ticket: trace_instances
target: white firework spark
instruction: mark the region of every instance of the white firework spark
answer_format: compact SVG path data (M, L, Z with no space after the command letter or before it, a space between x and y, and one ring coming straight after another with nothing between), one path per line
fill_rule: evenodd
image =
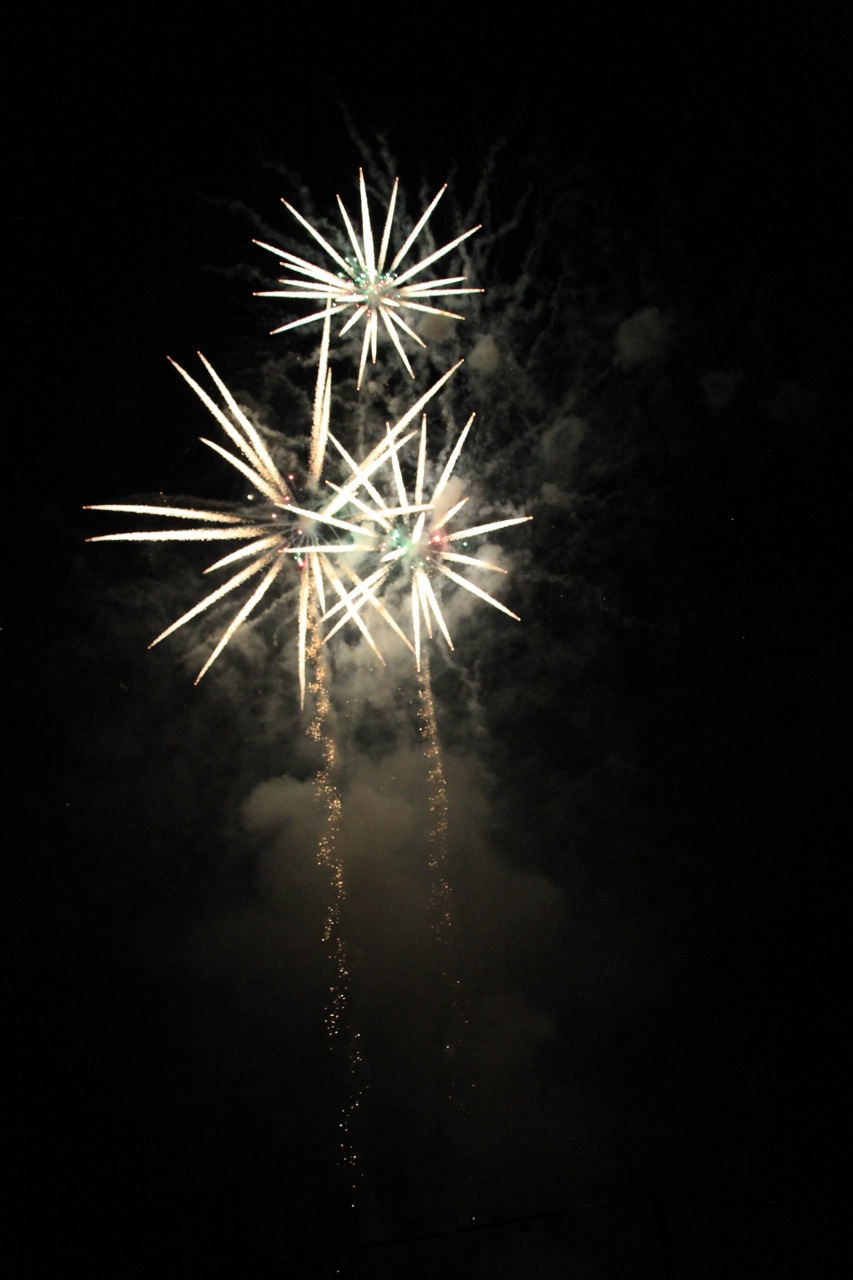
M450 567L457 564L482 571L506 573L505 568L453 549L458 543L465 547L470 539L531 520L531 516L510 517L452 531L448 528L468 500L467 496L449 506L445 492L474 420L473 413L455 443L428 502L423 501L426 455L427 427L425 413L422 418L413 502L408 501L398 455L402 442L392 442L389 434L387 458L391 463L399 506L393 507L383 502L374 486L374 497L381 504L381 514L394 521L378 548L381 557L379 567L351 590L347 599L360 610L367 602L380 609L378 593L398 565L406 566L411 576L411 607L414 651L417 670L421 670L421 641L422 627L432 639L434 621L451 650L454 646L433 585L435 575L442 575L515 620L520 618L494 597ZM326 635L327 641L347 620L343 615ZM339 613L344 604L342 600L326 613L327 619ZM380 608L383 617L388 611Z
M136 504L93 504L86 508L194 522L193 526L100 535L87 540L93 542L238 541L245 544L209 565L205 574L248 560L233 576L180 617L151 642L150 648L260 574L260 582L240 607L196 677L196 685L272 587L285 565L294 561L300 572L298 616L298 662L301 705L305 697L307 636L310 600L315 596L321 615L326 609L326 587L330 585L346 615L354 621L381 661L382 656L350 594L362 584L353 570L346 571L350 590L342 583L332 558L359 555L375 544L388 526L388 517L375 511L356 494L359 487L370 486L370 476L387 461L389 444L384 440L360 465L351 460L349 480L314 511L296 504L288 482L280 473L261 436L207 360L198 354L225 403L223 410L181 366L171 362L221 426L242 457L203 437L201 441L220 455L251 484L260 502L242 514L198 508ZM327 366L330 315L327 311L317 375L308 480L314 489L322 473L329 423L331 376ZM387 438L396 443L405 427L459 366L454 366L395 425ZM353 520L341 519L336 513L349 504L357 508Z
M477 225L413 265L400 269L400 265L426 224L447 186L442 186L390 263L386 265L399 181L394 182L377 255L363 172L359 170L362 234L359 238L339 194L337 200L354 257L341 255L287 200L281 201L335 263L337 272L260 241L254 242L276 255L297 278L283 278L278 282L287 288L260 292L258 296L328 301L334 314L353 311L339 332L341 337L363 319L364 331L357 384L360 388L369 349L375 364L380 319L409 375L415 376L399 336L402 332L423 348L426 344L402 317L401 312L424 312L462 320L464 316L427 303L425 299L483 291L464 285L465 275L414 282L414 278L481 228ZM271 332L280 333L322 318L325 312L317 311L281 326Z

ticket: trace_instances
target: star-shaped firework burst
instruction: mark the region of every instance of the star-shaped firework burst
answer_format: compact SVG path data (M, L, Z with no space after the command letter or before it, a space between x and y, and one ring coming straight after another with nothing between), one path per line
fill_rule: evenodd
M369 349L375 364L380 317L385 329L410 376L415 377L399 335L403 333L424 348L426 344L403 318L401 312L423 312L460 319L464 316L426 303L424 299L483 291L472 287L460 287L468 277L460 276L414 281L417 275L450 252L480 227L476 226L414 264L401 269L401 264L426 224L447 186L442 186L391 261L387 264L398 186L395 178L377 256L369 211L363 171L359 170L362 234L360 241L339 194L337 200L354 257L341 254L286 200L281 201L331 258L337 272L260 241L254 242L276 255L297 278L281 278L283 289L262 291L259 296L330 301L333 314L353 311L339 332L341 337L363 319L364 331L357 384L360 388ZM322 318L322 309L280 326L271 332L280 333Z
M421 625L432 638L434 620L451 650L453 645L432 581L440 574L514 619L520 618L498 600L449 566L456 564L491 572L506 573L506 569L455 549L456 545L467 546L470 539L533 519L528 515L506 518L451 531L450 526L469 498L465 496L453 503L446 490L475 418L473 413L458 437L428 501L424 503L427 427L425 413L422 419L413 502L408 501L398 454L405 440L393 440L389 431L385 457L392 467L399 506L387 505L372 482L369 487L376 517L382 521L386 531L377 548L381 564L350 591L347 601L359 609L368 603L376 607L379 592L397 567L403 567L410 573L413 644L406 642L414 652L417 669L421 668ZM342 612L346 602L340 599L326 614L324 621ZM346 613L337 620L325 638L329 639L348 619Z
M327 443L331 393L331 375L328 369L329 314L327 309L318 368L314 406L308 488L315 496L314 509L296 504L290 483L281 474L259 432L242 410L207 360L198 353L220 394L225 408L219 406L183 368L171 362L212 414L242 457L207 439L202 439L253 485L252 506L241 512L139 504L97 504L86 508L192 522L194 526L110 534L93 537L88 541L239 541L244 544L208 566L206 574L248 560L233 576L175 621L152 641L151 647L255 577L264 575L234 616L196 678L197 684L236 632L262 600L286 565L296 565L299 572L298 645L300 692L304 704L306 644L310 603L314 594L321 614L327 610L325 587L330 585L347 617L355 622L381 661L381 655L351 596L363 584L353 569L345 570L350 589L342 583L334 560L361 554L377 544L388 525L388 516L374 511L356 492L369 484L371 475L388 460L388 450L395 448L406 426L459 366L442 376L390 430L386 439L358 464L339 446L351 469L344 486L333 486L333 496L320 503L316 498ZM353 519L341 519L336 513L350 505L356 509Z

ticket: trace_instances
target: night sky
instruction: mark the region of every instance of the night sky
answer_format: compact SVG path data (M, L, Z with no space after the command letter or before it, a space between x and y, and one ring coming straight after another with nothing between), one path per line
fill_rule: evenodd
M843 1140L839 1055L847 910L838 810L847 786L847 680L841 672L843 462L848 450L849 230L841 194L849 142L849 14L822 2L779 17L769 5L665 18L601 5L585 20L431 10L304 15L245 6L180 22L140 9L109 19L6 20L14 65L10 263L20 319L7 368L10 495L4 642L7 734L11 1111L24 1275L71 1267L95 1275L643 1277L808 1277L828 1269ZM522 623L450 588L443 598L456 649L432 643L432 679L449 803L450 943L431 931L426 773L411 656L377 625L384 670L353 631L329 645L350 986L345 1032L330 1046L323 1020L331 969L321 935L331 891L317 859L316 756L298 706L293 585L264 605L196 688L192 681L231 614L206 615L149 652L149 641L209 590L199 571L215 557L183 546L85 545L86 537L134 526L84 503L238 498L234 473L197 441L218 429L165 358L198 372L198 348L269 432L283 461L304 462L319 329L269 337L298 307L252 297L277 277L254 236L314 257L281 196L335 234L337 191L354 213L363 165L377 218L399 173L406 226L445 180L451 185L433 219L437 245L482 221L453 263L486 290L463 303L466 320L432 330L413 385L386 347L357 398L353 342L335 347L332 430L362 452L456 359L467 361L430 411L430 459L437 465L473 409L478 417L457 470L475 520L532 514L488 543L509 574L494 590ZM336 1158L340 1120L356 1093L357 1187ZM363 1061L348 1069L354 1032Z

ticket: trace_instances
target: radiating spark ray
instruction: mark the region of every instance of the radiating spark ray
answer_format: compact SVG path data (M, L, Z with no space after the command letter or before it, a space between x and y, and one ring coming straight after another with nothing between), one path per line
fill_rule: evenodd
M371 354L372 362L376 363L378 329L377 312L371 308L367 323L371 334Z
M432 619L428 601L426 597L425 585L427 581L426 575L421 569L417 568L414 572L414 579L417 584L419 601L421 614L425 625L428 637L431 639L433 634L432 629Z
M398 190L399 179L395 177L384 226L377 266L377 271L381 274L384 270L384 266L388 248Z
M455 292L455 290L445 290L443 286L455 284L467 280L467 276L457 276L418 282L403 286L402 292L407 296L417 295L423 292L429 292L441 286L441 292ZM481 288L471 287L460 292L483 292Z
M324 588L321 559L320 555L315 554L310 557L310 562L314 577L315 588L321 611L325 613L326 605L325 592Z
M340 277L320 266L312 263L279 247L254 239L253 243L271 252L280 260L281 264L286 266L300 274L320 283L327 284L337 289L344 288ZM254 294L256 296L291 296L287 294L266 292ZM290 283L285 280L280 283Z
M203 572L207 574L219 569L229 564L280 544L280 535L274 534L260 539L239 548L207 567Z
M365 517L379 524L389 532L392 527L391 522L384 508L376 509L372 508L355 493L350 493L349 501L363 513ZM327 485L336 493L341 493L341 486L326 480Z
M402 473L399 460L399 451L393 448L393 444L390 434L390 425L386 423L386 437L388 444L391 457L392 469L400 505L405 506L407 502L407 496L403 481Z
M446 514L435 523L433 527L436 531L444 528L444 526L451 522L454 517L469 500L468 496L463 496L454 506L450 508Z
M472 228L405 271L395 278L398 288L402 283L413 275L429 266L451 251L458 245L481 228L481 223Z
M286 548L294 558L333 554L338 555L345 555L349 554L360 555L364 553L364 545L333 543L327 545L314 543L310 543Z
M391 430L391 436L396 438L414 417L421 413L427 403L453 375L464 361L460 360L435 382L398 421ZM386 440L381 440L360 464L359 472L370 475L385 459ZM346 486L325 510L333 512L345 503Z
M321 622L325 622L339 612L345 609L347 602L359 608L362 595L376 586L382 583L390 570L380 567L366 578L360 581L359 585L346 595L328 608L321 618ZM324 637L325 644L349 618L349 614L346 613Z
M441 559L470 565L474 567L491 571L505 574L509 571L504 567L487 562L474 557L458 553L443 551Z
M203 612L264 568L272 560L272 555L266 555L240 571L225 583L199 602L162 632L147 647L152 648L179 628Z
M98 510L123 513L161 515L182 519L196 519L218 523L245 524L245 517L226 513L194 509L135 504L88 504L83 507L84 510Z
M348 321L342 327L339 331L338 337L343 337L358 321L369 309L365 306L360 306L355 311Z
M412 534L412 540L416 545L421 539L426 518L426 512L423 512L416 522Z
M411 607L416 668L419 673L421 664L420 627L420 603L417 576L413 574L411 588Z
M400 291L400 298L397 305L402 306L412 305L414 299L421 299L427 297L447 296L485 292L482 288L467 287L463 288L454 288L432 289L412 285L403 287ZM457 318L465 318L450 312L439 312L439 314L451 315Z
M388 310L383 308L380 313L386 330L406 369L414 380L415 375L408 358L402 345L395 329L391 321L397 319L393 312L389 313Z
M240 425L245 432L258 460L263 466L264 473L276 486L285 492L289 491L265 445L264 441L254 426L242 410L225 384L201 352L196 353Z
M329 283L321 282L311 277L307 271L300 267L292 264L282 264L289 265L291 270L306 278L300 278L280 277L276 283L288 287L284 289L256 291L253 296L260 297L281 297L305 299L326 299L330 301L334 298L331 288L331 281L336 277L331 277Z
M347 577L356 584L348 595L349 601L359 609L366 603L370 603L409 649L413 651L413 646L379 597L373 591L373 586L381 584L388 571L377 571L370 579L360 580L348 566L344 566ZM328 641L330 635L349 619L345 616L324 639L324 643Z
M353 270L345 260L303 216L285 200L282 197L282 202L288 210L341 268L348 276L353 277Z
M331 486L337 495L338 500L351 501L358 486L363 486L372 500L376 502L378 511L384 510L384 501L370 479L370 474L364 472L334 435L330 433L329 438L344 459L352 465L353 475L353 480L343 487L336 485ZM379 469L375 466L373 470Z
M343 276L340 271L335 273L318 264L312 263L303 258L288 251L281 250L282 265L304 278L296 282L297 287L312 281L318 285L329 283L343 296L347 295L351 286L350 281ZM279 283L287 283L283 279Z
M267 487L265 491L274 495L273 500L280 500L288 491L275 467L268 468L264 460L198 383L175 361L169 356L169 361L191 388L244 456L252 464L253 474L260 472Z
M356 388L359 391L360 389L366 364L371 334L370 318L369 313L365 322L365 326L361 352Z
M479 535L499 529L527 522L533 517L526 515L521 517L509 518L505 520L496 521L462 530L447 535L447 541L451 542Z
M258 491L263 493L274 503L279 503L283 495L260 474L234 455L215 442L201 436L200 441L215 451L245 476Z
M424 313L443 316L456 319L462 319L466 318L462 314L424 304L417 303L412 301L408 301L404 304L410 309L413 309Z
M330 574L332 583L339 595L349 618L353 620L359 628L373 651L383 666L387 665L360 614L353 606L343 585L335 575Z
M314 321L315 320L324 318L326 313L324 308L323 310L301 318L278 327L270 331L271 335L276 335ZM337 314L334 310L332 314Z
M515 620L520 621L520 617L486 592L444 565L439 562L436 567L446 576L456 583L493 606Z
M99 535L87 538L86 542L125 541L201 541L230 540L255 537L268 532L264 526L249 526L241 528L232 525L222 529L174 529Z
M408 503L404 506L397 507L385 506L381 510L381 514L385 516L392 516L409 515L429 512L432 508L431 504L414 504ZM374 513L377 517L380 513Z
M422 417L415 491L415 504L421 504L423 496L423 488L425 468L426 446L426 414L424 413Z
M328 358L331 312L330 302L327 306L323 329L313 405L311 448L309 459L309 473L313 486L317 484L323 465L330 412L331 388L331 372L328 368Z
M381 510L385 505L378 491L369 478L376 470L388 460L389 452L380 452L375 457L371 456L359 465L335 436L330 431L329 438L353 472L353 478L345 487L333 486L338 496L338 505L343 505L343 501L350 501L353 493L358 486L363 486ZM402 439L394 441L392 448L398 451L415 433L411 433ZM331 510L331 506L323 510ZM387 444L387 437L383 445Z
M347 232L359 265L363 271L367 271L368 268L354 229L340 195L337 195L336 198L345 226Z
M435 593L431 583L426 574L422 575L424 593L435 616L437 622L447 643L449 648L453 651L454 647ZM445 569L444 572L452 572ZM441 564L437 567L442 568Z
M347 607L347 603L361 608L361 597L366 589L373 588L387 577L389 571L381 566L373 571L368 577L360 580L358 585L339 599L337 604L331 604L320 619L320 622L326 622ZM332 631L328 631L323 637L323 644L327 643ZM337 631L341 623L340 619L333 628ZM344 614L343 621L348 621L348 614Z
M194 682L196 686L228 643L236 631L245 621L269 589L282 567L281 560L271 566L263 580L235 616L199 673Z
M359 179L363 234L364 250L364 260L368 274L372 278L376 278L376 262L372 229L367 200L367 196L363 170L359 168Z
M398 327L416 342L422 349L426 349L426 344L420 337L402 318L397 312L389 307L382 312L383 318L387 324L391 322ZM392 334L394 337L393 331L389 330Z
M328 286L317 286L313 288L305 288L306 282L299 280L290 280L286 278L281 278L278 283L290 286L286 289L255 291L253 296L313 300L324 299L330 302L335 296ZM347 309L347 304L345 300L336 306L332 305L332 315L338 315ZM317 313L322 316L325 312Z
M443 491L451 476L460 455L466 439L476 415L472 413L458 438L454 447L449 456L433 494L433 503L436 503L438 498Z
M302 287L309 281L321 286L329 283L342 298L348 297L351 287L350 281L342 277L340 271L336 274L317 264L313 264L298 256L286 251L282 251L283 260L282 264L305 279L295 282L296 287ZM280 278L279 283L292 283ZM325 289L322 296L326 296Z
M327 524L361 536L364 531L350 522L342 520L328 514L324 510L312 511L291 503L288 508L290 512L303 518L318 523Z
M416 224L391 264L390 270L393 272L406 255L410 247L415 241L447 189L446 183L441 187Z

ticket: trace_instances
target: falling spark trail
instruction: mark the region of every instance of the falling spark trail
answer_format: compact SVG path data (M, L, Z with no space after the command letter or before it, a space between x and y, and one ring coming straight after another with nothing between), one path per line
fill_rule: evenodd
M339 1041L347 1026L350 978L346 945L341 930L341 916L346 897L346 892L342 861L337 850L337 839L341 821L341 801L335 781L337 751L331 727L331 701L328 690L326 660L316 609L311 601L308 607L308 632L307 657L311 676L309 687L314 707L313 717L307 728L307 736L320 747L321 760L314 782L315 797L325 816L324 828L318 842L317 863L329 875L330 895L322 936L333 969L325 1015L326 1029L332 1045ZM339 1125L339 1159L351 1178L351 1190L354 1196L361 1176L353 1134L353 1125L362 1098L360 1034L350 1026L348 1065L350 1080L349 1096L342 1107Z
M429 845L428 864L432 879L430 906L437 942L444 944L448 942L452 925L450 887L447 877L447 798L446 785L441 757L431 684L428 652L424 652L418 677L419 708L421 724L421 733L428 770L427 774L430 816L428 836Z
M428 864L431 880L429 907L434 935L438 945L441 978L450 995L444 1046L445 1055L454 1064L450 1084L450 1099L461 1103L463 1096L458 1075L458 1060L460 1044L467 1021L461 987L454 962L452 896L448 873L448 800L432 691L428 650L424 650L417 675L420 733L427 765L428 800L430 813L428 831Z

